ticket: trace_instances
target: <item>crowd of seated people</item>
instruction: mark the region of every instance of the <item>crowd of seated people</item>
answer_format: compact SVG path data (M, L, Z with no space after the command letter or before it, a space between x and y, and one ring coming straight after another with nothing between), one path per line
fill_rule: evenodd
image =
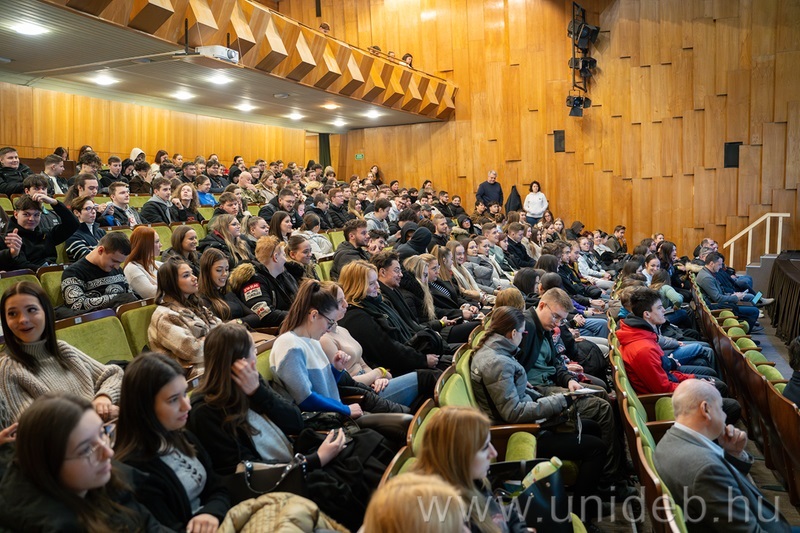
M479 329L483 336L473 346L470 375L478 408L446 408L428 425L419 459L405 487L401 476L389 486L430 496L435 492L484 502L494 514L464 518L474 531L525 531L515 514L501 515L483 479L494 455L488 424L542 423L557 430L538 434L537 456L577 460L579 466L572 494L591 502L577 513L592 529L608 509L605 499L633 494L610 378L608 316L620 318L617 334L629 381L638 393L675 392L683 382L701 378L718 391L720 408L730 424L739 417L739 407L719 377L714 349L701 338L687 304L692 297L690 272L696 272L699 292L711 304L730 308L758 333L751 279L728 272L713 240L706 239L694 257L679 258L677 247L660 233L630 248L622 225L609 234L555 218L537 183L531 186L530 212L502 212L503 193L494 171L481 186L472 217L465 212L461 198L435 189L428 179L416 190L385 179L375 166L364 180L354 175L345 186L331 168L258 160L250 167L238 156L227 170L215 156L190 160L160 152L152 165L138 148L126 159L110 156L107 172L91 147L83 147L76 176L62 180L63 158L49 155L42 175L30 173L13 148L0 149L0 193L17 196L0 249L2 271L56 265L60 244L71 261L62 274L63 305L55 306L41 287L28 281L12 285L0 298L5 350L0 362L0 443L14 447L12 462L0 459L0 526L96 531L111 523L122 529L213 531L222 523L231 504L225 485L247 463L289 463L300 453L309 476L308 497L321 511L352 530L381 520L366 508L405 432L409 416L434 395L436 383L462 345ZM146 330L147 351L125 367L101 363L56 337L55 320L153 297L156 306ZM356 423L360 429L319 432L317 412L332 413ZM257 344L267 330L272 335L268 381L256 368ZM167 244L149 224L175 224ZM35 436L52 427L54 436L43 449ZM140 210L131 205L132 192L150 196ZM31 461L31 449L51 458L40 466ZM383 499L388 516L403 502ZM319 260L330 260L329 276L315 267ZM338 246L321 231L341 231ZM216 208L207 222L200 212L202 205ZM428 478L425 491L410 482ZM33 511L41 502L54 514ZM187 387L197 386L189 402Z

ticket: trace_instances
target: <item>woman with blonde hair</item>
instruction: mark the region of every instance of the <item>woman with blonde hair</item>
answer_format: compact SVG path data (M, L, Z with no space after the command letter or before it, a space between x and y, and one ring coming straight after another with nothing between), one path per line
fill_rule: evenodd
M162 266L162 262L154 260L161 252L161 244L159 235L152 227L140 225L135 227L130 237L131 251L125 263L124 274L131 288L139 296L146 299L155 297L158 289L157 280L158 269Z
M412 473L439 476L454 487L459 493L465 510L469 513L468 520L472 531L487 532L525 532L528 528L517 513L509 509L504 511L493 497L486 477L491 463L498 455L490 440L490 420L486 415L471 407L447 406L432 416L422 437L419 456L412 467Z
M464 267L467 262L466 250L464 242L460 241L449 241L446 248L451 252L453 260L452 266L450 270L451 279L457 284L463 295L481 302L484 305L494 305L494 296L484 291L478 284L470 272Z
M412 473L405 473L390 480L373 494L364 520L364 532L403 533L410 531L418 533L464 533L469 531L463 520L461 506L457 501L462 498L458 490L438 476ZM428 515L424 510L433 508L442 509L442 513Z
M348 201L348 213L352 215L356 218L362 220L364 219L364 215L362 207L361 202L356 196L352 196Z
M234 215L227 214L223 214L216 217L208 226L208 233L204 239L202 239L198 246L200 253L204 252L207 248L212 247L220 250L228 257L231 268L233 268L241 262L252 261L253 256L248 245L245 240L241 238L241 224Z
M247 243L251 250L251 253L255 254L255 249L257 242L261 237L269 234L269 225L263 217L259 216L248 216L249 213L243 217L242 224L244 232L243 232L242 237Z

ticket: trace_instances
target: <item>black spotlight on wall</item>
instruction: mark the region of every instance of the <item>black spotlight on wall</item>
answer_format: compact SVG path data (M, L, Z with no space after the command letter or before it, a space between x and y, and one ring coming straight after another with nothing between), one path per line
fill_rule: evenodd
M583 117L583 109L591 107L591 99L587 97L582 96L568 95L566 98L566 106L570 108L569 115L575 117Z
M598 26L589 25L583 20L573 19L568 26L568 36L572 39L575 46L582 51L587 52L590 43L595 43L598 37L600 29Z
M588 56L583 57L575 57L570 59L568 63L570 68L579 71L581 77L585 79L593 77L593 71L597 66L597 60Z

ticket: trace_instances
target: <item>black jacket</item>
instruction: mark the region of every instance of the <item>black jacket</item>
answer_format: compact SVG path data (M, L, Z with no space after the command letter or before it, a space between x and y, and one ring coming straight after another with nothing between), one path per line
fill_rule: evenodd
M260 209L258 215L263 218L268 223L270 222L275 212L283 210L278 203L278 197L276 196ZM300 228L303 222L297 211L294 208L289 214L294 228Z
M274 278L265 266L257 262L244 262L235 268L228 279L231 290L260 318L259 327L267 327L280 326L288 313L296 295L298 288L297 281L286 271Z
M55 178L62 192L62 193L66 194L69 187L68 183L65 179L59 176ZM47 193L51 198L55 193L55 188L52 182L51 177L44 173L40 174L47 179L48 183Z
M361 259L361 260L370 261L370 254L361 248L357 248L345 240L338 246L333 258L333 265L331 269L330 274L332 280L337 280L342 268L347 264L353 261Z
M5 194L10 197L13 194L22 194L24 190L22 183L26 177L32 173L31 169L26 165L20 163L18 168L14 169L10 167L0 167L0 194Z
M422 318L416 311L412 311L412 307L409 307L403 290L390 288L384 284L379 282L380 292L384 299L388 301L411 330L416 331L420 331L426 327L439 332L443 329L440 321L436 319L420 323L418 320ZM404 271L403 279L412 275Z
M512 211L521 211L523 206L522 203L521 198L517 190L515 184L512 187L505 205L505 212L508 213Z
M333 223L328 212L315 207L310 207L305 213L312 213L316 215L320 218L320 229L325 230L334 229Z
M200 497L202 506L197 513L192 513L189 500L184 488L174 471L158 457L148 458L135 454L125 458L125 463L148 475L148 479L136 488L136 498L149 509L152 514L165 526L178 531L185 531L187 523L195 516L201 514L210 514L222 521L230 506L227 492L219 477L215 472L210 458L197 438L190 431L184 431L185 436L196 450L197 456L206 471L206 483Z
M438 245L441 247L445 247L449 241L449 237L445 235L441 235L434 233L432 236L431 240L427 247L427 250L430 251L434 248L433 247Z
M401 263L412 256L427 253L427 248L432 239L432 233L426 228L422 227L418 227L414 232L411 238L405 243L398 246L396 250L400 258ZM405 230L402 234L406 234Z
M508 245L508 249L506 253L506 257L510 256L517 268L529 267L532 268L535 266L535 262L527 252L526 253L525 247L522 243L518 243L509 238L507 239Z
M131 226L131 224L127 212L114 204L113 209L113 213L102 218L108 226ZM143 222L140 213L133 207L129 205L129 209L134 213L134 217L136 224L140 224Z
M25 229L19 226L15 218L10 217L8 227L8 232L12 232L16 229L22 240L22 249L26 259L18 257L15 262L22 268L29 268L35 271L46 263L56 264L57 258L56 246L66 241L79 228L79 223L77 219L63 203L59 202L52 208L59 216L63 222L47 233L43 233L38 227L33 231ZM0 251L8 248L4 242L0 240Z
M74 510L63 502L36 487L30 480L20 472L19 467L12 463L0 486L0 528L4 531L35 532L49 532L84 531ZM136 501L132 493L126 490L109 490L109 495L113 501L129 510L130 514L119 513L114 516L115 522L107 525L110 531L139 531L150 533L174 531L161 525L145 506ZM141 474L122 464L114 463L114 467L125 477L144 478Z
M221 236L212 231L207 234L198 244L197 251L200 255L209 247L218 249L224 253L228 259L231 270L240 262L235 258L230 249Z
M160 223L170 224L172 221L170 214L170 210L171 206L166 205L160 201L151 198L143 206L140 212L141 217L143 222L151 224Z
M352 214L348 213L346 204L342 204L342 206L338 208L331 203L328 209L328 213L334 228L343 228L346 222L355 218Z
M453 209L454 207L451 203L443 204L439 202L435 202L433 205L442 215L449 219L455 218L457 215L455 214Z
M586 293L583 285L575 273L569 266L562 263L558 268L558 273L562 279L564 289L575 301L584 306L590 305L590 300Z
M201 442L211 458L216 473L223 476L233 474L241 461L247 460L258 462L275 463L275 458L261 457L256 448L251 435L240 427L233 433L225 424L227 413L223 409L206 403L204 393L199 393L192 396L192 410L187 426ZM262 380L259 387L249 399L249 406L251 410L270 419L285 435L298 435L305 427L300 409L292 402L284 398ZM319 466L319 457L314 454L306 459Z
M105 231L100 228L99 224L94 223L91 228L91 232L88 225L84 223L80 223L79 228L66 240L66 252L71 261L75 262L85 256L98 245L100 239L105 235Z
M362 345L365 361L373 368L382 367L390 369L394 376L405 374L418 369L428 369L426 355L404 344L393 336L396 332L383 315L374 315L363 308L350 305L344 317L338 323L346 328L357 342Z
M100 174L99 186L103 189L107 189L112 183L117 182L128 183L129 179L121 173L116 177L112 175L109 171L102 171ZM60 182L58 186L61 186ZM66 184L66 180L64 183Z
M172 205L169 209L172 222L196 222L201 223L206 219L199 213L183 207L179 208L174 205Z

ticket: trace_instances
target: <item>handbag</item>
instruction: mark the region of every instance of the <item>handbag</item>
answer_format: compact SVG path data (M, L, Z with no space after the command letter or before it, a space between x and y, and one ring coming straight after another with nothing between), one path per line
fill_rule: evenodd
M560 469L561 462L555 459L537 459L494 463L490 468L487 476L495 497L505 505L513 505L527 526L542 531L561 533L573 533L571 512ZM552 473L523 489L522 480L540 463L550 463L556 468Z
M249 499L271 492L287 492L305 497L307 493L306 476L306 458L301 454L296 454L290 462L285 464L276 464L258 463L246 460L241 462L243 466L242 471L223 478L223 483L228 490L232 506Z

